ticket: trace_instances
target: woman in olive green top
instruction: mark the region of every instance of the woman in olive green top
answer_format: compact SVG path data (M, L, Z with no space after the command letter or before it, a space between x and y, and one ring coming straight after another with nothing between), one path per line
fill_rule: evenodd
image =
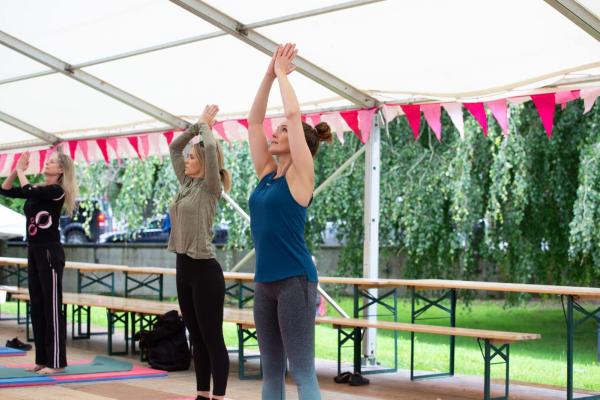
M215 258L215 252L212 242L212 227L216 212L217 203L221 195L222 187L227 191L231 188L231 175L224 167L223 153L211 130L218 108L215 104L206 107L196 124L192 125L172 142L170 146L171 161L180 186L179 190L170 208L170 215L172 227L167 250L177 253L176 268L176 278L178 298L182 315L189 333L193 345L194 363L197 381L197 399L210 399L210 381L212 375L213 383L212 399L224 399L228 375L229 363L228 353L224 342L222 329L225 286L222 268ZM188 156L184 158L183 151L187 144L199 133L202 141L191 146Z

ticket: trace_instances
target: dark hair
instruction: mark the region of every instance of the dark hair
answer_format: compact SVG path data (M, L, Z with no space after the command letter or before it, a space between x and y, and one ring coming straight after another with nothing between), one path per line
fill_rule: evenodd
M306 141L313 157L315 156L320 146L320 142L325 141L331 143L333 139L330 126L325 122L321 122L317 124L314 128L310 125L304 122L302 122L304 132Z

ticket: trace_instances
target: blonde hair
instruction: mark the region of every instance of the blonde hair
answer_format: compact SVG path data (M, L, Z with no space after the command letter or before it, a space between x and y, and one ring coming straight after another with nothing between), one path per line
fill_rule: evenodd
M232 177L230 171L225 168L224 158L221 146L220 146L219 142L216 142L217 156L219 172L220 177L224 192L230 192L232 185ZM204 154L204 147L202 141L193 145L193 151L200 162L205 163Z
M63 171L62 175L58 179L58 184L63 188L65 195L64 207L68 215L72 217L76 202L75 200L79 193L79 189L76 180L76 176L75 165L70 156L59 151L56 154L58 162Z

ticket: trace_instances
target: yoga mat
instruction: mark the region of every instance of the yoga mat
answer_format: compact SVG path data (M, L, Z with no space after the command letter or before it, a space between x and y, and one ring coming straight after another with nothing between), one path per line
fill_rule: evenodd
M140 366L134 366L131 370L127 371L96 373L88 374L55 375L51 377L58 383L87 382L114 380L134 379L145 378L163 377L169 374L165 371L157 370Z
M72 375L91 374L107 372L115 372L128 371L132 369L132 363L104 356L96 356L91 363L71 365L66 368L64 372L50 375L50 376L54 377L62 375ZM10 378L24 378L39 377L40 375L34 372L29 372L22 368L0 368L0 380Z
M0 347L0 357L25 356L26 352L27 351L24 351L12 348L6 347Z
M163 377L168 375L167 371L156 370L139 366L134 366L131 370L127 371L109 372L86 374L65 374L49 376L39 376L27 378L16 378L0 379L0 388L6 387L27 386L48 385L70 383L106 381L116 380L137 379Z
M29 378L14 378L0 379L0 388L11 387L32 386L51 385L55 385L56 381L52 378L48 377L41 377L37 377Z

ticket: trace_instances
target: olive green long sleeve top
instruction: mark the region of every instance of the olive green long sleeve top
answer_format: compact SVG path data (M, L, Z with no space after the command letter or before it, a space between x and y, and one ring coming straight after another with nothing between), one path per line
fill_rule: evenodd
M172 164L180 186L178 192L170 206L171 231L167 250L180 254L185 254L194 259L206 259L215 258L215 250L212 244L213 230L213 222L215 217L218 199L220 198L222 189L220 177L217 153L217 143L207 123L193 124L183 133L173 140L170 146L170 155ZM185 175L185 162L183 151L186 146L197 134L201 135L204 145L204 178L193 178Z

